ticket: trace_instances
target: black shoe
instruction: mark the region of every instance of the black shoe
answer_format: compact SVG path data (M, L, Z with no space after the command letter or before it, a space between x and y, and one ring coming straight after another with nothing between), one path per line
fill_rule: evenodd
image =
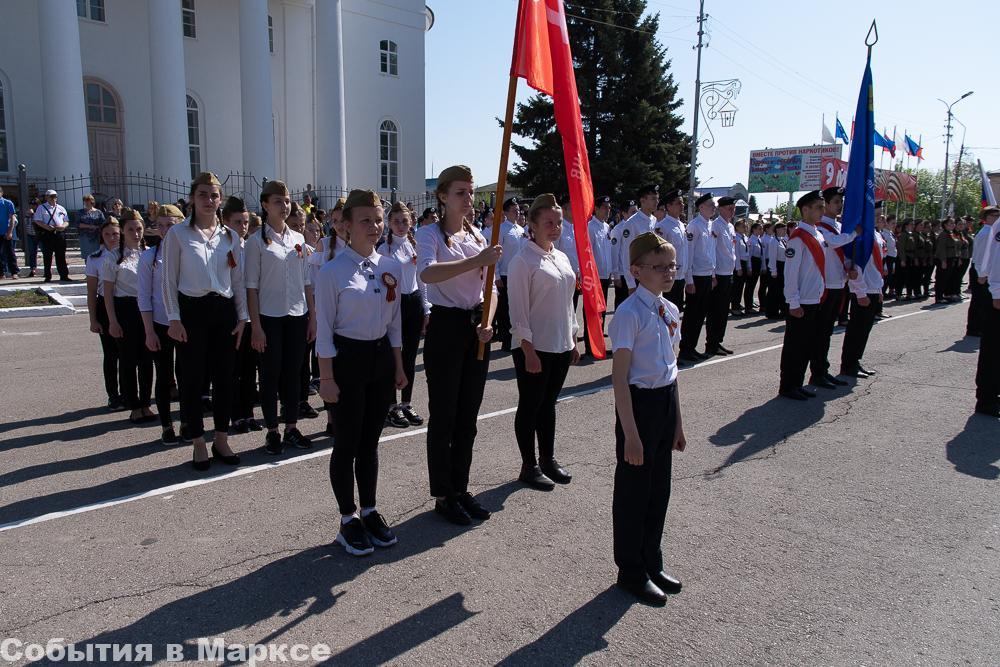
M298 408L298 418L303 419L310 419L318 417L319 413L306 401L300 401Z
M848 383L834 376L827 372L825 375L826 380L831 383L838 386L847 386Z
M491 514L488 510L486 510L470 493L466 492L458 495L457 500L469 516L478 520L486 520L490 518Z
M393 407L389 411L386 418L386 425L398 428L407 428L410 426L410 422L405 416L401 408L397 407Z
M406 406L402 408L402 413L409 423L410 425L419 426L424 423L424 419L413 410L411 406Z
M818 387L828 389L835 389L836 385L824 377L812 376L814 377L810 378L809 384Z
M866 376L873 376L877 373L876 372L865 368L859 364L858 365L858 369L860 373L864 374Z
M700 353L695 350L693 353L698 359L703 361L709 359L713 356L710 354L706 354Z
M207 416L212 415L213 411L213 403L210 397L202 397L202 401L203 415Z
M328 437L334 437L334 428L332 422L327 422L324 432L324 435Z
M724 354L725 355L732 355L733 351L727 348L720 344L716 346L718 351Z
M188 426L182 423L180 427L179 437L181 442L185 444L190 444L194 441L190 434L190 430Z
M676 594L681 592L682 588L681 582L676 578L662 571L661 572L649 574L650 580L666 594Z
M729 354L720 347L718 346L714 346L712 347L707 347L703 356L707 359L713 356L726 356Z
M849 324L847 319L840 319L837 324L838 326L845 327Z
M223 455L217 448L213 441L211 448L211 452L214 458L218 459L226 465L235 466L240 464L240 458L237 454L227 455Z
M524 465L518 478L522 482L534 489L546 491L551 491L555 486L555 482L543 473L539 465L529 466Z
M192 458L192 464L193 468L197 471L206 471L210 469L211 463L211 458L208 458L202 461L199 461Z
M976 413L985 415L996 418L1000 416L1000 406L977 403L975 409Z
M250 431L257 432L263 430L263 427L252 417L248 419L247 418L246 423Z
M793 400L800 401L805 401L809 398L798 389L789 389L787 390L779 390L778 396Z
M860 379L863 379L869 376L858 369L850 369L841 367L839 375L848 377L852 377Z
M307 437L303 436L297 428L293 427L288 427L284 433L283 444L286 446L291 446L300 449L305 449L307 450L312 448L311 442Z
M243 419L234 421L232 425L231 430L233 434L245 434L249 432L249 426L246 419Z
M643 602L656 606L665 606L667 599L666 594L650 580L648 578L640 582L634 582L626 580L619 576L617 586L630 593Z
M318 394L318 390L314 387L311 384L308 388L307 393L308 396L314 396Z
M965 335L968 337L981 337L981 332L977 331L967 331Z
M123 411L125 408L122 398L118 396L116 396L108 399L107 408L109 412L116 412Z
M166 446L173 446L179 444L179 440L172 426L162 430L161 443Z
M283 453L284 447L280 434L276 431L268 431L265 437L265 452L272 455L279 455Z
M372 511L360 519L369 536L372 543L379 547L385 548L393 545L398 542L397 538L388 526L383 517L376 511Z
M543 473L554 482L558 484L569 484L572 479L572 475L565 469L554 459L550 461L542 462L540 466Z
M337 536L336 542L342 545L348 553L354 556L364 556L370 554L375 550L364 526L359 518L353 516L347 524L341 523L340 531Z
M803 387L798 388L798 392L808 398L814 398L818 395L816 393Z
M698 362L702 360L702 357L695 352L691 351L692 352L680 352L678 359L681 362L693 364Z
M458 501L456 497L449 497L444 499L437 499L435 503L434 511L442 515L450 522L457 525L471 525L471 518L465 509Z

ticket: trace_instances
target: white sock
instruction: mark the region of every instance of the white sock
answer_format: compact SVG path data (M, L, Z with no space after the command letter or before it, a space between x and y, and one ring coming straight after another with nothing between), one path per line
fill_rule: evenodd
M374 506L369 508L361 508L361 509L360 513L361 517L366 517L377 510Z
M342 525L346 525L348 523L352 520L358 517L357 513L353 513L349 515L342 515L341 521Z

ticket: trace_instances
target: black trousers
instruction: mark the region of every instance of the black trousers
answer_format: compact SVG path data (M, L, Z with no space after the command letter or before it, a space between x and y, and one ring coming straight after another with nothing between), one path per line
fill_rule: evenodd
M177 345L178 354L181 421L187 425L192 438L204 437L202 390L208 380L212 383L213 428L218 433L227 433L230 419L232 378L236 351L234 337L231 332L237 327L237 317L233 299L213 293L200 297L190 297L181 293L178 298L181 320L187 334L187 342Z
M260 382L261 406L266 428L275 430L279 424L277 407L280 394L283 423L296 424L298 416L302 368L305 356L308 315L275 317L262 316L260 322L266 337L266 346L260 357Z
M934 270L934 261L929 259L924 261L921 271L921 284L924 295L929 295L931 277Z
M976 398L978 406L988 408L1000 406L1000 310L993 306L991 298L988 309L984 308L983 313L983 325L976 377Z
M634 582L644 582L650 573L658 573L664 568L661 544L671 487L672 449L676 433L678 415L677 388L675 383L664 388L646 389L630 386L633 413L642 444L644 464L637 466L626 463L624 456L624 432L616 410L615 436L616 440L616 463L612 505L614 558L621 578Z
M592 355L592 351L589 334L586 323L587 319L587 308L585 299L584 304L584 316L582 326L585 348L585 353ZM607 297L611 282L610 279L600 279L600 285L605 301L607 310ZM601 330L603 335L606 316L606 312L601 314L601 321L602 325Z
M882 290L882 294L886 294L889 290L893 288L896 282L896 257L885 256L884 261L884 266L886 273Z
M734 272L732 279L732 284L730 292L730 305L731 309L736 309L742 307L744 289L751 271L750 272L749 262L738 262L737 268L742 272L739 275Z
M145 345L145 332L136 297L114 297L114 304L116 316L124 336L117 340L119 352L119 383L126 406L131 409L148 408L151 404L151 399L153 380L153 363L152 354Z
M789 313L787 316L780 362L780 391L788 391L801 388L804 383L806 369L815 346L815 341L818 334L820 323L820 304L804 304L800 306L804 312L802 317L795 317Z
M61 280L70 280L66 258L66 242L65 233L38 230L37 235L41 244L43 259L45 281L51 280L52 276L51 269L53 255L55 255L57 270Z
M761 269L762 265L761 258L752 257L750 261L750 268L749 272L746 276L743 293L743 302L745 311L749 313L753 309L754 301L754 292L757 287L761 277ZM762 299L757 303L763 303Z
M154 322L153 327L160 346L159 351L153 353L153 361L155 368L155 378L154 397L161 425L164 429L172 427L171 404L171 396L175 375L175 354L177 343L168 334L168 326ZM178 388L182 383L177 372L178 379L177 384Z
M810 359L811 376L821 378L829 372L830 365L828 358L833 330L838 320L842 302L845 294L845 288L828 289L825 298L820 305L819 322L813 355Z
M992 297L987 284L979 284L978 280L979 276L974 266L970 268L970 284L972 292L967 318L967 333L972 333L977 334L982 332L985 319L988 314L987 309L992 309Z
M787 305L784 294L784 269L785 263L779 260L776 264L777 270L776 275L770 276L767 293L766 316L772 319L778 319L787 313Z
M0 236L0 278L5 271L12 277L18 276L19 271L15 252L13 239L8 239L4 236Z
M501 281L498 287L498 292L497 307L495 313L493 325L495 338L505 350L511 346L511 324L509 312L509 303L507 287L507 276L500 276Z
M968 260L964 258L956 258L951 260L949 288L948 292L950 295L957 296L961 294L961 288L968 266Z
M850 319L846 331L842 349L841 362L841 368L848 371L856 370L863 356L878 309L878 299L881 294L868 294L869 306L862 306L858 303L856 295L852 294Z
M628 297L628 288L624 278L620 276L614 280L614 305L616 310L621 303Z
M665 298L666 298L677 306L679 311L684 312L685 294L685 279L677 279L674 282L669 292L664 294Z
M231 416L233 421L248 419L252 417L257 383L258 353L252 348L250 330L246 329L241 340L240 348L236 352L234 362L233 384L231 390Z
M334 335L334 343L337 349L337 356L333 358L333 373L340 392L338 403L330 404L333 415L334 443L330 463L330 481L341 515L352 515L357 509L354 499L354 483L356 478L361 508L374 508L376 504L378 469L378 444L384 425L387 412L395 397L394 383L395 363L388 337L372 341L360 341Z
M682 336L680 346L680 352L692 352L696 349L709 309L712 286L712 276L694 276L693 281L695 288L695 294L685 293L685 312L682 321Z
M118 377L119 355L118 346L115 339L108 332L109 324L104 297L99 295L96 299L96 318L103 331L99 336L103 356L102 365L105 387L109 400L120 398Z
M408 381L406 386L401 392L401 404L409 404L411 400L415 378L415 369L418 350L423 329L424 317L423 303L419 290L410 294L403 294L401 302L401 315L402 353L403 369Z
M952 294L951 290L953 281L952 275L953 271L951 264L954 260L936 260L934 293L935 299L941 299Z
M733 285L733 275L724 275L716 277L716 286L711 289L706 324L706 349L711 350L724 342L730 309L730 297Z
M766 271L763 264L763 260L762 259L758 292L758 301L759 307L766 312L768 301L768 296L771 289L772 279L770 273Z
M428 392L429 415L427 437L427 449L430 490L432 497L451 496L467 492L474 443L477 433L477 419L483 396L488 369L489 349L487 344L483 360L477 360L478 344L475 327L479 320L479 311L433 306L424 343L424 363Z
M570 366L571 352L555 353L536 351L541 363L541 373L528 373L525 367L525 354L519 346L512 353L519 395L514 427L517 443L524 465L530 466L551 461L554 457L554 450L557 398L564 384ZM538 460L535 454L536 435L538 446Z

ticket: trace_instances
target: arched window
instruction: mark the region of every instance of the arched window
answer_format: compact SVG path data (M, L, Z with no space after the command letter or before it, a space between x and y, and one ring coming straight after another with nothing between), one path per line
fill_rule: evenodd
M398 149L399 143L399 133L397 125L392 120L386 120L381 123L379 131L379 142L380 190L387 191L398 187L399 159Z
M107 88L99 83L89 80L85 85L85 96L88 124L100 124L114 126L120 125L117 104L114 94Z
M380 40L380 69L381 73L388 74L394 76L398 76L398 63L397 44L389 40Z
M3 78L0 76L0 172L8 172L10 169L10 164L7 133L6 109L10 107L7 90L4 87Z
M190 95L186 95L188 139L189 147L189 159L192 179L196 178L198 174L202 171L200 122L198 102Z

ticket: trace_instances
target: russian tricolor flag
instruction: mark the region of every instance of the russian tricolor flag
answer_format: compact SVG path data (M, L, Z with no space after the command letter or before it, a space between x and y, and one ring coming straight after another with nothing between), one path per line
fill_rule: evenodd
M987 174L980 160L978 162L981 175L981 207L984 208L988 206L996 206L997 202Z

